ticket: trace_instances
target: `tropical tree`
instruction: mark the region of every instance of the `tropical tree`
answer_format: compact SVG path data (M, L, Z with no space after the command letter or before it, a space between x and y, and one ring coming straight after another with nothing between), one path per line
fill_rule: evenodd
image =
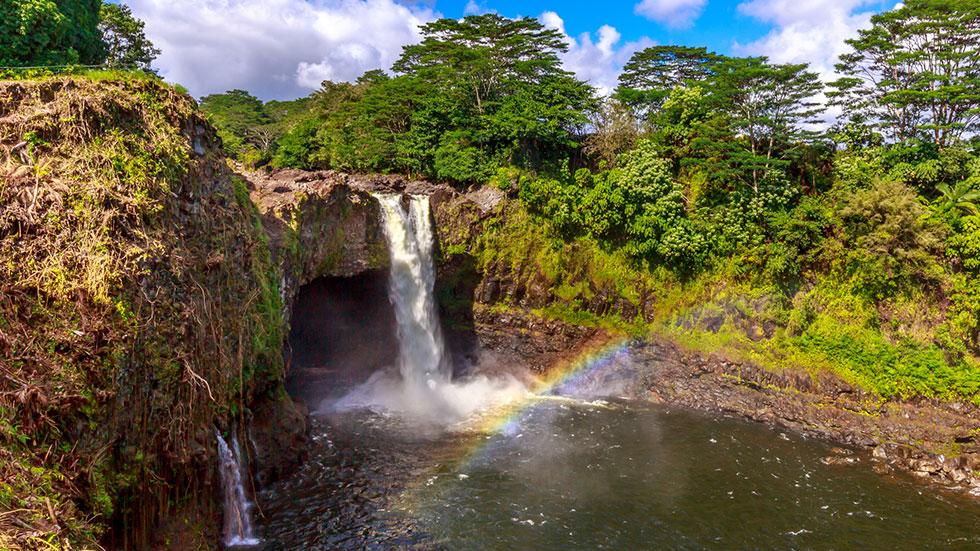
M921 135L926 136L943 148L980 127L980 4L973 0L907 0L901 8L873 16L870 29L861 30L858 38L846 41L854 50L841 56L837 70L843 77L830 85L837 89L830 95L834 104L889 131L892 139L907 142Z
M144 22L134 17L129 7L124 4L113 4L103 0L100 13L100 21L98 27L102 34L102 39L106 47L104 63L110 67L127 68L137 68L151 73L151 63L161 52L145 35Z
M502 151L521 154L526 158L571 145L574 130L587 122L586 112L594 107L593 89L562 69L558 54L568 49L559 31L546 28L534 18L508 19L495 14L467 16L461 20L443 19L424 25L421 30L424 37L421 43L404 47L402 56L392 68L395 72L431 86L438 96L428 98L440 103L440 117L448 127L435 128L437 141L448 131L454 132L457 140L463 140L492 154Z
M201 98L200 105L210 116L211 121L215 126L227 152L231 155L236 156L243 155L250 148L260 149L264 143L256 129L271 122L270 118L264 111L263 104L260 100L243 90L235 89L222 94L212 94Z
M631 149L635 144L640 135L639 126L636 118L629 107L614 98L607 98L601 102L600 106L590 117L590 125L594 131L585 140L583 149L585 153L605 162L608 167L614 167L619 155Z
M639 112L643 113L658 109L674 89L680 87L689 87L705 80L716 72L718 64L724 61L725 57L709 51L705 48L669 45L650 47L635 53L625 65L618 79L619 84L614 94L615 98Z
M103 45L98 28L101 0L3 0L0 4L0 66L52 66L72 64L96 64L101 62L103 55Z
M742 140L738 142L743 147L729 148L728 161L737 164L740 170L733 173L746 180L757 194L760 181L774 168L783 168L790 163L789 153L813 141L819 134L806 126L817 122L824 109L814 98L824 88L817 74L807 70L808 64L770 64L766 57L728 58L718 65L709 85L711 101L719 111L727 112L729 129Z

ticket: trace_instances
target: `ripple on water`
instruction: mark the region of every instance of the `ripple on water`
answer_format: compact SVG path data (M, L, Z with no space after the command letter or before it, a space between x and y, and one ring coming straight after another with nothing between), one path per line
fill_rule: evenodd
M682 550L819 549L959 550L976 548L980 541L980 505L968 498L933 488L905 476L886 478L871 472L869 465L834 466L821 464L831 448L830 444L776 431L759 424L674 408L647 407L622 403L580 404L559 400L541 400L493 435L416 429L409 423L360 412L318 420L314 456L300 473L259 496L264 515L259 524L268 549L350 549L513 550L632 549Z

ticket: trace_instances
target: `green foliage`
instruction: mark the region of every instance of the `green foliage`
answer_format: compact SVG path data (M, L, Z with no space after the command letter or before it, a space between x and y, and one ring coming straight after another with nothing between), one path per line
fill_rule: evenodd
M256 129L270 122L270 118L265 114L262 102L244 90L232 90L223 94L212 94L201 98L200 105L208 113L222 140L227 153L234 157L244 156L249 150L249 146L259 148L262 144L257 140Z
M933 220L927 217L928 213L912 190L902 183L888 180L877 180L870 189L852 192L846 196L839 213L844 223L846 232L845 245L848 251L844 257L844 271L860 291L875 299L881 299L909 289L914 285L928 284L937 280L940 271L934 256L941 251L944 234L942 228Z
M99 63L104 55L101 34L97 29L101 0L6 0L0 4L0 66L49 66Z
M717 65L726 58L702 48L666 45L650 47L634 53L629 61L624 65L614 97L618 100L638 111L654 111L659 108L675 88L691 87L704 80L717 71Z
M874 391L884 398L922 396L955 399L962 396L977 400L980 389L980 368L966 364L949 366L941 349L934 345L923 344L910 339L904 339L896 344L888 343L879 332L870 329L842 326L837 319L822 317L800 337L798 345L803 352L817 353L848 379Z
M925 135L941 148L952 144L980 126L980 24L980 6L973 0L908 0L899 8L873 16L870 29L861 30L858 38L846 41L854 50L841 56L837 69L842 78L831 84L837 90L829 96L860 122L868 121L887 130L895 141L909 141Z
M145 37L144 22L133 17L130 8L124 4L116 4L107 2L103 0L100 12L99 30L102 34L102 39L105 45L105 55L104 62L108 67L138 69L145 71L151 71L151 62L162 52Z
M278 140L275 155L270 163L274 166L279 167L312 168L316 164L314 160L317 149L317 136L320 126L318 121L312 118L300 119L287 133Z
M490 173L490 166L482 151L478 147L473 147L465 135L451 133L444 137L434 155L434 167L435 173L438 177L460 182L469 183L482 182L486 180Z

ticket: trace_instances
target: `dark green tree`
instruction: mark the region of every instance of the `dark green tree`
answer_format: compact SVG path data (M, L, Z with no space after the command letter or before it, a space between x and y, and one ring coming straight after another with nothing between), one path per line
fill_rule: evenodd
M114 4L103 1L101 8L99 27L105 47L105 64L111 67L124 68L135 68L152 73L151 63L161 52L145 35L144 22L134 17L129 7L124 4Z
M837 89L831 95L833 103L889 131L891 138L897 141L908 141L920 136L926 136L943 148L980 127L980 4L973 0L907 0L902 8L873 16L870 29L861 30L858 38L846 41L854 50L842 56L836 69L843 77L830 85Z
M104 55L102 38L98 28L101 0L3 0L0 4L0 66L54 66L72 64L100 64Z
M691 126L692 136L690 146L692 157L683 161L719 178L735 180L746 185L757 195L762 181L777 173L785 172L792 160L819 137L818 133L807 128L808 124L817 123L824 108L813 99L824 87L816 73L807 71L807 64L772 64L764 57L729 58L718 65L715 73L705 83L704 105L691 104L688 109L697 114L698 126Z
M709 81L711 103L717 110L727 113L728 128L739 139L725 144L728 154L723 156L727 163L733 163L739 169L729 172L751 186L754 192L758 194L760 181L774 168L784 170L791 160L792 154L815 140L819 134L807 128L808 124L817 123L824 108L813 99L824 88L817 74L809 71L807 64L770 64L765 56L748 58L731 58L718 65L716 74Z
M706 49L682 46L667 45L650 47L635 53L623 68L614 97L638 112L645 112L658 109L670 94L671 90L678 87L688 87L704 80L715 73L718 66L725 58Z
M232 90L222 94L212 94L201 98L200 105L209 114L211 119L224 143L226 151L233 156L243 155L251 148L260 149L263 142L255 130L271 122L270 117L265 114L262 102L244 90Z
M594 107L593 89L563 69L557 55L568 49L559 32L545 28L535 18L508 19L495 14L469 16L461 20L443 19L422 26L423 42L405 47L402 56L393 68L396 73L412 77L434 88L439 97L440 117L449 127L432 127L438 141L445 132L454 132L457 139L486 150L486 154L517 153L525 159L534 159L574 144L573 132L587 122L586 112Z

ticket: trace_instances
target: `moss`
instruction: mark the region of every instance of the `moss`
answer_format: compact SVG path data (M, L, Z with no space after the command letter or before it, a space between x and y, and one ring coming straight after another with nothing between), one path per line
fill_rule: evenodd
M277 385L282 373L282 328L279 280L257 210L243 184L226 169L220 151L208 148L203 156L193 154L192 143L216 144L213 132L191 98L152 79L115 74L2 83L0 107L10 121L0 128L0 192L9 206L0 213L0 278L6 286L0 296L0 360L13 369L0 383L0 426L18 427L0 434L0 493L25 504L14 516L0 520L0 533L12 535L0 547L13 548L30 545L28 533L50 534L55 529L44 520L53 514L64 529L54 546L89 547L112 523L128 531L130 542L145 543L156 519L194 492L200 472L210 470L190 448L217 418L243 414L252 398ZM11 148L29 133L32 143L32 167L24 166ZM32 498L34 488L42 488L46 502ZM6 528L13 517L21 524ZM20 392L27 400L11 399Z

